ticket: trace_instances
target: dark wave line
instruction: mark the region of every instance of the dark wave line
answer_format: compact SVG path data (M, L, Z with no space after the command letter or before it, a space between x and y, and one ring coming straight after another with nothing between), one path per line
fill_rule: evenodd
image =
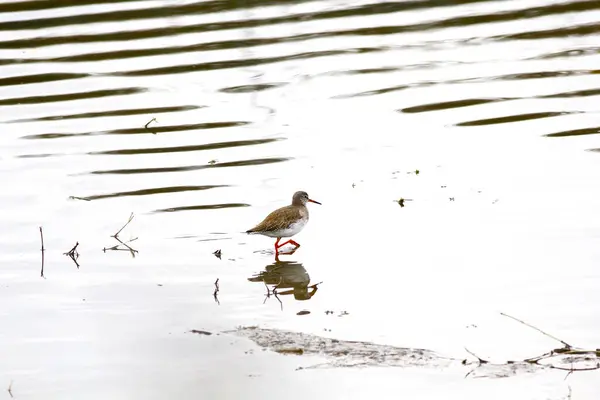
M360 92L348 94L337 95L330 97L333 99L342 99L358 97L370 96L384 94L416 87L424 86L428 86L425 82L417 84L411 84L394 86L385 88L375 89L367 91ZM435 83L431 82L431 86Z
M600 47L590 47L586 48L580 48L563 51L541 55L529 58L529 60L537 60L557 58L575 57L591 55L600 54Z
M0 31L31 29L38 29L76 25L98 23L130 21L159 18L167 16L173 17L225 12L271 5L297 4L309 0L257 0L229 1L217 0L215 1L200 2L189 4L180 4L141 9L111 11L55 17L41 18L34 20L25 20L11 21L0 23ZM88 3L91 4L99 4L98 0Z
M186 106L161 107L117 110L112 110L100 112L91 112L78 114L51 116L27 119L15 120L10 122L50 121L63 120L88 118L107 117L123 116L145 114L154 114L174 112L183 111L187 111L202 108L205 106L197 106L190 105Z
M205 71L246 67L256 66L286 61L307 59L346 54L353 54L359 52L363 53L380 51L383 49L376 47L364 48L337 50L326 50L315 52L307 52L284 56L264 58L253 58L245 59L220 61L163 67L112 73L113 76L142 76L157 75L186 73L196 71Z
M539 98L563 98L580 97L584 97L600 95L600 89L588 89L586 90L581 90L577 91L565 92L554 94L549 95L537 96Z
M474 98L472 99L467 99L428 104L410 107L398 110L398 111L406 113L417 113L450 109L465 107L502 101L512 100L516 98Z
M45 153L41 154L29 154L17 155L16 158L43 158L52 157L60 155L64 155L63 154L49 153Z
M261 27L277 24L366 15L383 14L422 8L432 8L436 6L453 6L454 2L436 3L433 7L430 2L398 2L387 4L374 4L343 10L333 10L284 16L271 18L208 23L188 26L171 26L144 30L72 36L41 37L0 42L0 49L28 48L73 43L88 43L93 42L135 40L212 31ZM407 25L396 25L325 32L298 36L294 38L301 40L341 36L372 35L384 35L408 32L415 32L496 22L504 22L543 16L595 10L600 6L600 1L581 0L572 2L490 14L481 14L456 17L445 20ZM0 30L23 29L20 21L11 21L0 25ZM73 25L82 23L80 16L73 16ZM43 27L43 21L35 20L35 28ZM165 16L165 9L157 9L161 16ZM490 0L471 0L472 3ZM139 10L132 10L134 14L140 15ZM131 19L120 16L118 20ZM251 4L249 0L244 4ZM60 26L64 26L64 20Z
M51 139L75 137L103 135L140 134L152 134L196 130L215 129L241 126L251 124L247 121L232 121L230 122L214 122L194 124L163 126L150 125L148 128L144 127L112 130L108 131L96 131L80 133L52 133L29 135L21 137L21 139Z
M153 211L154 213L167 212L189 211L198 210L207 210L227 208L249 207L251 205L244 203L226 203L224 204L198 205L194 206L187 206L159 209Z
M67 101L87 99L116 96L135 94L144 92L147 89L129 87L131 88L100 90L86 92L70 93L54 95L31 96L25 97L2 99L0 99L0 106L18 105L27 104L34 104Z
M292 158L266 158L262 159L256 159L241 161L211 164L207 165L199 165L175 167L163 167L151 168L129 169L101 170L88 172L90 174L121 174L125 175L132 174L160 173L177 172L200 170L214 168L221 168L245 166L262 165L282 162L290 160Z
M171 147L152 148L132 149L115 150L91 152L86 153L92 155L123 155L146 154L172 153L209 150L225 148L229 148L265 144L281 140L283 139L263 139L259 140L254 140L236 141L222 142L199 145L194 145Z
M459 100L421 105L409 107L398 110L398 111L406 113L417 113L434 111L458 108L497 102L522 99L523 98L509 97L505 98L480 98ZM549 95L535 96L532 98L560 98L583 97L600 95L600 89L591 89L585 90L558 93Z
M526 73L519 73L495 76L496 77L486 77L467 79L464 81L477 81L500 80L520 80L539 79L559 77L576 76L594 74L600 71L590 70L560 70L556 71L545 71Z
M548 137L556 137L579 136L584 135L599 134L600 132L600 127L591 127L593 128L588 128L573 130L559 132L548 134L543 135L543 136Z
M121 10L99 13L45 18L36 20L35 22L22 20L0 23L0 30L12 30L35 29L76 25L87 23L131 21L142 19L160 18L167 15L171 17L224 12L257 7L285 4L294 5L308 0L245 0L240 2L216 0L207 2L145 9L127 10ZM366 15L373 15L393 13L428 8L434 8L454 5L443 2L398 2L369 4L345 9L321 11L289 15L278 17L262 19L204 24L213 29L205 28L204 31L230 29L233 23L238 27L248 27L244 24L260 24L256 26L279 23L299 22L309 20L330 19ZM491 0L463 0L462 3L474 3L487 2Z
M189 191L195 191L212 189L215 188L226 187L229 185L206 185L204 186L176 186L156 188L145 189L133 191L122 192L118 192L107 194L95 195L83 197L76 197L79 199L88 201L102 199L113 198L118 197L139 196L159 194L184 192Z
M479 126L488 125L509 123L513 122L522 121L552 117L570 114L574 114L571 112L542 112L538 113L532 113L513 115L501 117L468 121L455 124L457 126Z
M600 30L600 23L595 23L589 24L590 23L580 25L555 29L532 31L513 34L502 35L490 38L490 39L503 40L535 40L539 39L562 38L572 36L583 36L597 34ZM600 8L600 5L596 5L596 9Z
M341 99L357 97L370 96L382 94L413 88L425 87L443 84L453 84L474 83L491 81L514 80L547 79L546 78L574 76L600 74L600 70L562 70L560 71L547 71L528 73L519 73L495 76L481 77L459 79L443 81L425 81L408 84L376 89L355 93L338 95L331 97L334 99Z
M99 0L58 0L52 1L46 0L48 1L28 1L6 2L0 3L0 12L10 12L33 11L67 8L69 7L87 5L97 5ZM102 0L102 4L134 2L139 0Z
M24 75L4 78L0 78L0 86L21 85L26 84L51 82L56 81L83 78L89 76L88 74L64 73L46 73L44 74Z
M264 83L266 84L261 84L245 85L222 88L219 91L227 93L249 93L262 91L277 88L285 85L288 83Z

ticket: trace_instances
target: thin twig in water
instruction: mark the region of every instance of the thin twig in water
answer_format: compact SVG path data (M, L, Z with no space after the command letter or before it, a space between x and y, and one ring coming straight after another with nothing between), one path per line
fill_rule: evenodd
M121 241L120 238L116 237L114 238L121 244L127 248L125 249L114 249L117 250L126 250L130 252L133 258L135 258L135 253L138 253L138 250L134 249L127 244L138 239L137 237L126 242Z
M546 336L562 343L565 347L566 348L571 350L572 346L566 342L552 335L547 333L536 327L519 319L509 315L501 312L500 314L504 316L512 319L531 328L536 330Z
M215 289L213 294L215 301L216 301L219 306L220 304L220 302L218 298L219 286L218 281L219 283L219 279L218 277L214 283L215 287Z
M118 238L114 238L121 244L118 244L108 248L106 247L103 248L103 252L110 251L129 251L132 255L132 257L135 257L135 253L138 253L138 250L132 248L131 246L127 245L127 243L129 243L138 239L137 237L125 242L124 242ZM126 247L127 248L121 248L118 246L122 245Z
M477 366L467 373L464 377L465 379L470 375L478 368L483 364L486 364L490 362L488 361L483 359L478 356L465 347L464 348L466 352L467 352L474 357L477 358L478 362ZM465 361L464 359L463 364L466 364L466 360Z
M11 398L13 398L14 397L12 393L12 386L13 382L12 379L7 390Z
M41 239L41 252L42 256L41 265L41 277L44 278L45 278L44 273L44 266L45 256L44 258L45 251L43 235L42 227L41 226L39 227Z
M277 293L277 287L281 284L282 280L281 276L279 282L276 286L275 284L272 290L270 290L265 280L264 282L267 292L264 299L263 304L265 304L267 299L272 295L277 299L280 304L280 307L282 311L283 309L283 304Z
M573 367L573 363L571 363L571 367L566 375L564 379L565 382L566 380L574 371Z
M134 213L132 212L128 220L122 228L113 235L111 236L114 237L116 239L118 239L118 236L125 227L132 221L134 217Z
M153 118L145 124L145 129L149 130L152 132L150 133L156 134L156 132L150 129L149 126L152 122L157 122L156 118Z
M483 359L478 356L474 353L469 350L465 347L465 350L471 355L478 359L479 364L487 364L489 361Z
M597 364L597 365L593 367L579 368L568 368L555 366L553 365L549 365L549 367L555 369L559 370L568 371L571 373L573 372L586 371L592 371L600 369L600 364ZM570 374L567 374L567 378L568 376Z

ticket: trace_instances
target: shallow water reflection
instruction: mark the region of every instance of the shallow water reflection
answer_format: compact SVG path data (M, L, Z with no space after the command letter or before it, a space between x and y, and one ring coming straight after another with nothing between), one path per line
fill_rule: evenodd
M316 293L318 289L318 284L314 284L310 285L310 277L303 264L295 261L281 261L277 260L273 263L268 265L259 273L248 279L251 282L261 282L272 287L271 292L279 296L293 295L294 299L299 301L310 300Z

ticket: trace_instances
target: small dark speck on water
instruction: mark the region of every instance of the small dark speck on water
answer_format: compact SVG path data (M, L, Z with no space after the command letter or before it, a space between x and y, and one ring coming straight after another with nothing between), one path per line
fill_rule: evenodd
M214 255L219 259L221 259L222 254L221 249L216 250L214 253L213 251L213 255Z
M208 162L208 164L213 165L217 163L217 160L215 159L211 160Z
M455 201L455 199L456 198L452 197L448 199L451 201Z
M300 311L296 314L299 315L305 315L310 314L310 311L306 310L301 310L303 311Z
M162 284L157 284L158 287L162 287L164 285Z

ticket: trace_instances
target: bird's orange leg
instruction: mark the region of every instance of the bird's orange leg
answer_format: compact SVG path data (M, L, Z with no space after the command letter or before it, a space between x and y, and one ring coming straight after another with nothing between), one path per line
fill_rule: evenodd
M275 252L277 255L279 247L281 247L281 245L279 245L279 242L281 239L279 236L276 241L274 247L275 245Z
M300 247L300 244L296 242L295 241L290 239L291 240L289 240L285 242L278 246L281 247L289 243L293 245L297 248Z

